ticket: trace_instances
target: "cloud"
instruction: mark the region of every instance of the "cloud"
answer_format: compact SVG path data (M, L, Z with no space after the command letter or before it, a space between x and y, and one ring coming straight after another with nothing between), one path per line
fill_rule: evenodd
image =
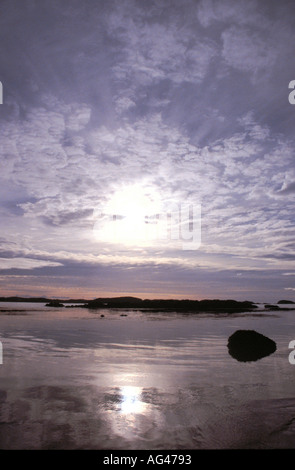
M275 212L277 203L271 188L274 168L276 170L273 188L277 186L277 174L289 172L288 147L284 146L285 158L280 157L282 144L276 143L268 128L257 124L253 112L246 113L239 121L241 131L204 147L192 144L189 138L178 129L167 125L159 112L131 123L126 122L116 129L111 129L105 126L87 129L88 119L80 126L68 129L66 124L68 115L73 120L85 110L85 106L68 106L59 102L55 111L50 113L38 108L31 110L25 125L19 121L7 136L8 141L13 133L17 143L15 150L15 163L11 168L11 180L26 191L27 200L17 203L22 212L22 223L27 220L27 228L36 226L36 238L32 232L30 238L36 247L41 244L37 241L41 230L47 240L48 226L59 228L72 226L72 246L74 251L83 241L84 237L91 238L95 220L95 210L103 208L114 194L129 185L140 182L142 186L152 188L167 208L172 203L202 204L203 236L204 244L219 246L219 253L229 252L236 255L243 253L243 247L248 247L242 256L254 255L264 248L261 242L255 251L251 246L253 239L257 245L257 235L265 240L278 240L274 230L277 224L279 231L284 225L279 212ZM49 242L53 245L67 246L67 241L62 231L55 234L56 242ZM252 199L256 209L249 214L244 211ZM268 217L264 209L266 195L269 199L269 209L272 218ZM240 240L236 249L232 242L233 237ZM155 256L152 249L148 256ZM93 247L97 244L92 238ZM22 228L27 231L25 223ZM258 196L261 190L260 203Z
M194 87L203 82L208 75L212 62L218 53L218 47L214 39L203 37L197 23L187 24L181 7L171 8L166 3L163 16L155 5L151 5L151 10L143 8L141 3L126 2L124 5L120 4L113 10L108 19L107 24L108 35L119 44L119 53L111 66L111 72L114 85L114 93L112 101L117 115L117 119L121 119L122 115L133 116L145 110L149 110L153 113L158 109L165 109L175 101L174 94L176 89L181 89L186 83ZM193 10L193 6L188 4L189 8Z
M128 269L158 268L164 277L166 267L182 270L183 281L193 271L207 273L226 271L228 276L236 270L243 272L289 272L294 249L291 245L294 222L292 202L295 178L293 108L289 105L287 85L295 72L292 60L292 7L253 1L189 1L182 2L150 1L96 2L89 0L67 4L45 1L23 7L21 22L19 9L6 3L1 20L1 33L5 39L0 45L2 56L0 72L7 102L0 107L1 142L0 149L1 244L4 259L19 260L19 266L23 266L22 257L41 263L45 260L66 265L71 273L87 270ZM138 247L134 250L94 238L95 215L126 188L136 186L156 194L166 209L173 203L202 204L202 243L200 248L188 254L175 245ZM65 266L48 266L58 275Z
M278 190L278 194L291 194L295 192L295 182L293 182L287 185L284 185L283 190L282 188L279 192Z
M258 20L265 22L265 17L257 12L257 1L249 0L240 0L236 1L230 0L202 0L198 6L197 14L200 22L206 28L217 22L235 22L239 24L257 24Z
M265 41L265 36L263 36L257 32L243 28L243 29L233 26L222 33L223 47L222 54L227 64L243 72L250 72L255 76L259 72L263 71L264 72L272 68L277 58L277 52L273 44Z
M27 270L31 270L36 268L47 267L53 267L62 266L62 264L54 261L41 260L25 258L19 258L15 257L17 258L0 258L0 270L15 269Z

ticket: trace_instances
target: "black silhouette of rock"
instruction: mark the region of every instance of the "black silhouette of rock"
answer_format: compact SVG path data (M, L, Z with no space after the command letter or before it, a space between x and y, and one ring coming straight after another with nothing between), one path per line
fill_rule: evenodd
M44 306L51 307L64 307L64 305L57 300L52 300L54 301L51 301Z
M278 304L295 304L295 302L290 300L282 300L278 301Z
M198 313L199 312L226 313L238 313L252 311L258 307L254 303L249 301L221 300L217 299L209 300L205 299L200 301L196 300L159 299L144 299L133 297L116 297L114 298L99 298L89 301L84 307L91 309L104 309L121 308L125 309L129 308L142 310L151 309L161 311L174 311Z
M237 360L241 362L245 362L256 361L271 354L276 351L276 343L269 338L259 333L254 330L238 330L230 336L228 340L228 350L230 355Z

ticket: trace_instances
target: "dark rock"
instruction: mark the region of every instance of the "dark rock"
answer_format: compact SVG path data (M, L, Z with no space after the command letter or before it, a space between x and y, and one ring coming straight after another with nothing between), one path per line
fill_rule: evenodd
M278 304L295 304L295 302L288 300L282 300L278 301Z
M89 303L83 306L89 309L104 309L121 308L125 309L129 308L146 310L147 309L153 309L159 311L196 312L231 313L238 313L252 311L258 307L252 302L248 301L222 300L216 299L210 300L206 299L201 301L195 300L160 299L142 299L134 297L116 297L114 298L98 298L88 302Z
M238 330L230 336L228 340L228 350L230 355L237 360L241 362L255 361L267 356L271 354L276 351L276 343L269 338L253 330Z
M51 307L64 307L64 305L57 300L52 300L54 301L51 301L47 304L44 306Z
M265 308L271 310L277 310L281 308L277 305L269 304L265 304Z

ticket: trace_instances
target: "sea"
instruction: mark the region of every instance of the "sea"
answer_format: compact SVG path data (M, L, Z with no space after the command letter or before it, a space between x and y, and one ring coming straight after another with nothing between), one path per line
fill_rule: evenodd
M80 307L48 307L40 303L8 303L0 302L0 449L48 450L53 449L176 450L187 449L295 449L295 367L290 343L295 339L295 305L281 305L289 310L269 311L261 304L255 311L235 314L184 313L128 310L91 310ZM276 342L276 351L256 361L242 362L229 355L228 339L234 332L243 329L255 330Z

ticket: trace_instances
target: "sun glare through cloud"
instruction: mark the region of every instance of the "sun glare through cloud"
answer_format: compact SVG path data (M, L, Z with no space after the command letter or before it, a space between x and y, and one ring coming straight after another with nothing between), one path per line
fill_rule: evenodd
M94 236L98 241L106 242L112 244L121 244L129 246L143 246L156 239L159 228L157 217L163 212L163 207L160 196L155 189L147 189L139 184L134 184L117 190L106 205L95 212Z
M94 239L98 242L135 248L146 247L153 247L157 248L170 246L170 248L194 249L199 248L201 241L201 209L200 204L192 204L163 200L159 191L152 187L142 185L138 183L121 188L114 193L105 206L98 210L94 211L94 224L93 231Z

